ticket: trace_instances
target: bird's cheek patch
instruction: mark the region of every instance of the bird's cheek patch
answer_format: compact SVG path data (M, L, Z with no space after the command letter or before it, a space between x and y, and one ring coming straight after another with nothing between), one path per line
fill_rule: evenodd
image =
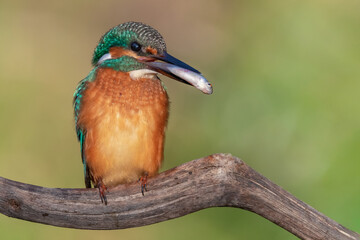
M129 56L135 58L137 58L137 54L130 50L125 49L121 47L113 47L111 48L110 48L109 52L111 55L111 56L113 59L122 57L123 56Z
M146 52L152 54L153 55L157 55L158 51L157 53L157 49L153 48L149 46L146 48Z

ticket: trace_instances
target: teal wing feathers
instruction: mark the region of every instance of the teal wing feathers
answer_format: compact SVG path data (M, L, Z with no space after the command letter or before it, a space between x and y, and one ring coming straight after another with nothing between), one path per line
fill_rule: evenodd
M74 110L75 122L77 138L80 143L80 148L82 160L84 166L84 170L85 184L86 188L91 188L91 175L88 167L86 162L86 158L84 154L85 143L86 135L86 131L83 127L78 124L78 116L81 108L81 104L84 91L86 89L87 83L93 81L95 77L96 68L94 68L86 78L79 82L79 83L74 94L73 104Z

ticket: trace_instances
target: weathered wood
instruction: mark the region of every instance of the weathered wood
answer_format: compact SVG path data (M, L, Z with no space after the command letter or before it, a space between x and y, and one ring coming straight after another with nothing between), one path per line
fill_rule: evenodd
M235 207L251 211L264 217L299 237L303 239L360 239L360 235L342 226L296 198L255 171L239 159L229 154L216 154L189 162L160 174L148 180L148 190L143 197L138 183L123 185L108 190L108 206L101 204L97 189L70 189L46 188L17 182L0 177L0 212L8 216L40 223L63 227L85 229L120 229L147 225L179 217L203 209L213 207Z

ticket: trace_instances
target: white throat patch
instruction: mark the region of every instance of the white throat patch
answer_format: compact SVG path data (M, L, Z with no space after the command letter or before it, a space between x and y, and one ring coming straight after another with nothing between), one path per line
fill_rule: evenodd
M134 70L129 72L129 74L131 78L131 79L136 80L142 78L154 78L156 76L157 72L149 69L141 69L137 70Z

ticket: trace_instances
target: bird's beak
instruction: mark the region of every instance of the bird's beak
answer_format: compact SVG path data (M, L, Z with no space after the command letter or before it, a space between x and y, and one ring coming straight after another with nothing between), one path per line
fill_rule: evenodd
M213 90L211 85L202 75L199 71L195 69L183 62L172 56L166 52L161 55L154 55L151 57L155 60L159 60L163 62L150 61L146 62L146 63L150 69L160 73L174 79L184 83L189 84L193 86L201 91L206 94L212 94Z

